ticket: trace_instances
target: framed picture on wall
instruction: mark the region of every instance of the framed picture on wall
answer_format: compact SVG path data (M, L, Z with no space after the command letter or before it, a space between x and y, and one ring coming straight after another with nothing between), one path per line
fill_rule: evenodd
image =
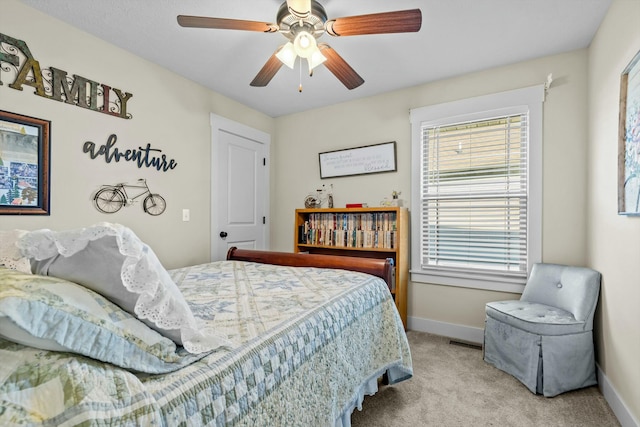
M336 177L351 176L365 174L388 172L393 172L397 170L396 155L396 141L370 145L327 152L319 153L319 157L320 175L321 179Z
M640 215L640 50L624 70L621 76L620 95L619 130L618 155L618 213L622 215Z
M50 168L50 122L48 121L4 111L0 111L0 214L7 215L49 215L50 190L49 186Z

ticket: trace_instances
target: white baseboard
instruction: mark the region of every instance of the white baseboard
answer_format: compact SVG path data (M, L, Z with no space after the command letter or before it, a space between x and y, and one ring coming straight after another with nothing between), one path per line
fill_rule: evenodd
M408 329L421 332L425 332L452 338L472 343L483 344L484 329L415 317L408 317L407 322ZM605 399L620 423L622 427L640 427L640 423L635 418L597 363L596 365L597 369L598 385Z
M598 382L598 386L608 404L616 416L622 427L640 427L640 423L635 418L619 395L597 363L596 365Z
M421 332L425 332L448 337L472 343L481 344L483 343L484 335L484 329L473 327L437 321L428 319L413 317L408 317L407 322L408 329Z

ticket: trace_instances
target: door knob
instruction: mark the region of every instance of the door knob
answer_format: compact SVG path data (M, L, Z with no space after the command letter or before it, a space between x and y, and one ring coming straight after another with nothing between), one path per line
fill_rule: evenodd
M224 239L228 236L227 232L223 231L221 232L219 233L221 234L219 234L222 239Z

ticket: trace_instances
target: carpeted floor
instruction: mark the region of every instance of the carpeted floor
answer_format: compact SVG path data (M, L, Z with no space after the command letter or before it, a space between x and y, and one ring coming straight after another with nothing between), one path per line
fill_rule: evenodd
M482 351L475 348L450 344L448 338L409 330L408 335L412 355L414 375L410 380L391 386L382 386L376 395L365 397L362 411L355 410L352 416L352 427L399 426L421 427L426 426L482 426L553 427L557 426L604 427L620 425L596 385L550 398L533 394L513 377L485 363L482 358Z

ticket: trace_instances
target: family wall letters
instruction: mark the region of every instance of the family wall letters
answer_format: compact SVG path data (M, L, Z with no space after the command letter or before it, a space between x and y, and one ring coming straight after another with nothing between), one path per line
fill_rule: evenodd
M75 74L70 77L65 70L52 67L43 71L39 63L33 56L25 42L0 33L0 86L4 86L2 73L15 74L12 83L8 84L10 88L22 91L24 85L33 87L35 95L73 105L117 117L128 119L133 118L127 111L127 103L133 95L129 93Z

